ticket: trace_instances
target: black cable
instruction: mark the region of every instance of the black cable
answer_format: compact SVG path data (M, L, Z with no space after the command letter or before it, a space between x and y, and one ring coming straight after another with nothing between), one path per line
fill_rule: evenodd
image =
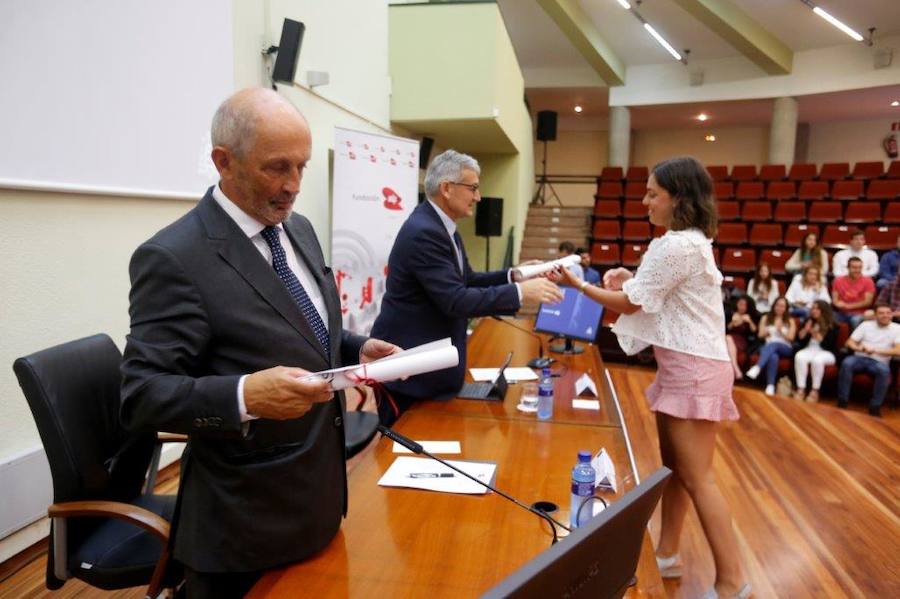
M580 522L580 518L582 510L587 503L593 500L598 500L602 502L604 506L604 509L608 508L608 502L602 497L596 494L596 489L594 494L585 498L581 503L579 507L576 512L576 516L575 521L576 523Z

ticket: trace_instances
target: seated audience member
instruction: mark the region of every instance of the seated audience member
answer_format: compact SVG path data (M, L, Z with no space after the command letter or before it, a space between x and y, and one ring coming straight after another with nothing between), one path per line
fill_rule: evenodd
M797 344L801 349L794 355L795 374L797 389L794 395L794 399L817 402L826 366L835 364L836 360L835 356L838 327L834 319L831 305L821 300L816 300L810 310L810 315L797 331ZM807 374L811 371L812 388L806 396Z
M796 325L789 313L788 300L784 297L778 297L773 303L771 311L761 318L759 326L759 338L766 340L760 351L757 363L747 371L746 376L754 381L765 368L766 378L765 395L774 397L775 391L775 383L778 373L779 361L780 357L789 357L793 354L792 343L796 335Z
M818 269L813 266L808 266L801 274L795 275L785 295L791 306L790 312L793 317L806 318L814 301L821 299L830 302L827 287L821 280Z
M873 278L877 275L879 268L879 260L876 252L866 247L865 246L865 235L862 230L858 229L853 232L850 242L850 247L839 251L834 256L832 262L832 271L835 277L843 276L848 274L848 262L851 257L856 257L862 260L863 266L862 275Z
M900 235L898 235L897 242L897 248L891 250L884 253L881 258L879 265L879 270L876 284L879 289L883 288L891 284L894 280L898 272L898 265L900 265Z
M726 344L729 356L731 360L735 379L740 380L743 376L737 357L739 352L747 353L751 343L756 338L758 317L752 297L744 295L736 298L734 302L734 308L726 326Z
M855 329L858 324L863 321L865 312L873 303L876 287L870 278L862 275L862 262L859 258L851 257L848 262L848 274L835 279L832 284L832 304L835 309L834 316L840 322L847 322L850 326L851 330Z
M581 265L584 272L584 280L591 284L598 284L601 278L599 272L591 267L591 256L587 249L583 248L578 248L575 252L581 256Z
M856 372L865 372L874 378L873 394L869 404L869 413L874 416L881 416L880 409L889 385L891 357L900 356L900 324L892 322L892 311L889 305L875 304L875 320L863 322L855 329L846 343L846 347L854 351L853 355L846 357L841 364L838 383L838 407L844 408L848 406L853 377Z
M559 258L566 257L575 254L576 249L573 243L569 241L564 241L558 246L559 254ZM579 278L584 279L582 266L580 264L576 264L569 267L569 270L576 274Z
M880 290L875 304L885 304L890 306L894 320L900 319L900 272L892 282ZM874 310L867 310L865 318L867 320L874 319Z
M771 270L767 262L764 261L759 264L756 272L754 276L750 281L747 288L747 295L753 298L757 310L761 313L766 313L770 311L772 303L779 295L778 283L771 274Z
M820 276L824 284L828 271L828 255L819 242L817 233L809 231L803 239L800 247L796 250L785 264L785 270L790 275L795 275L800 273L804 269L809 266L814 266L820 269Z

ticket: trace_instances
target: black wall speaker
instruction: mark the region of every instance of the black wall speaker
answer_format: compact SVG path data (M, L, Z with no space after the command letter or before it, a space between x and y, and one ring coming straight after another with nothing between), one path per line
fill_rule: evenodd
M295 79L296 70L305 27L304 23L285 18L283 24L280 40L272 75L274 81L293 83Z
M419 166L420 169L426 169L428 165L433 146L434 139L429 137L423 137L420 143Z
M545 110L538 112L537 137L537 141L552 141L556 140L557 134L557 118L558 114L554 111Z
M502 235L503 198L495 197L482 197L480 201L477 205L476 215L475 232L477 236L488 237L498 237Z

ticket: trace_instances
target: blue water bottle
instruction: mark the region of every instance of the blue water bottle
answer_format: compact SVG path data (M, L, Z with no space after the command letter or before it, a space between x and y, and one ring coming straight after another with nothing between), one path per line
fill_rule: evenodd
M587 451L578 451L578 461L572 472L570 518L570 524L572 528L576 528L590 520L593 514L593 502L587 499L593 496L596 482L596 472L591 465L591 453Z
M539 382L538 391L538 395L537 418L541 420L547 420L551 418L553 414L553 399L554 392L553 381L549 367L542 368L542 374Z

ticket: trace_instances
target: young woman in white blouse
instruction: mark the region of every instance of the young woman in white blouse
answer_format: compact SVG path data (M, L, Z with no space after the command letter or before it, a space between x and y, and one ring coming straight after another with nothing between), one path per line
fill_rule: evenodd
M786 292L785 297L790 304L790 315L804 320L809 315L809 311L814 302L818 300L830 302L830 298L827 287L821 280L819 268L813 266L807 266L801 273L795 276Z
M753 298L757 311L761 314L767 313L771 308L772 303L779 295L778 283L772 275L771 270L767 262L763 261L758 264L757 270L754 276L750 281L747 288L747 295Z
M666 228L668 233L652 241L635 274L621 267L605 273L602 287L588 284L568 271L562 270L561 281L575 287L594 300L621 314L613 329L623 349L630 355L652 345L658 366L657 376L645 394L656 417L663 464L675 472L662 498L662 526L657 558L663 578L677 577L682 574L678 552L682 522L692 501L712 550L716 568L715 586L704 597L749 597L751 588L745 581L729 508L712 474L712 464L719 421L739 418L732 396L733 372L726 347L724 313L721 297L722 276L715 265L711 244L717 228L717 214L712 192L712 182L703 165L693 158L682 157L664 161L653 168L643 201L652 224Z

